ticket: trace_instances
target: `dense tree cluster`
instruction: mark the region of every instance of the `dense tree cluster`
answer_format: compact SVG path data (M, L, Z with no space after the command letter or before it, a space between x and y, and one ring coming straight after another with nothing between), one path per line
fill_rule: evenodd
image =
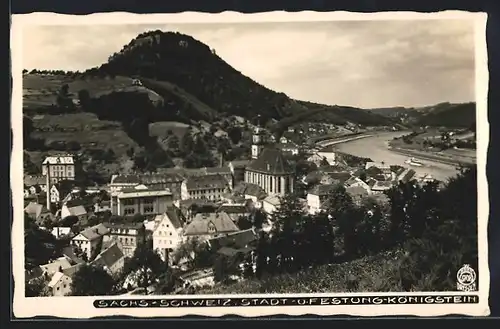
M475 196L468 193L476 190L476 173L474 168L466 168L455 178L450 179L445 188L440 191L435 183L427 183L421 186L412 181L400 184L388 192L389 205L370 198L360 203L353 200L342 186L332 190L325 204L325 211L313 216L306 214L295 196L289 196L284 199L281 207L273 216L274 227L270 234L262 234L258 243L257 276L297 271L312 266L333 262L337 263L375 254L385 250L396 248L404 250L407 254L401 261L399 279L405 290L441 290L452 289L455 281L454 274L464 264L471 264L477 271L477 202Z

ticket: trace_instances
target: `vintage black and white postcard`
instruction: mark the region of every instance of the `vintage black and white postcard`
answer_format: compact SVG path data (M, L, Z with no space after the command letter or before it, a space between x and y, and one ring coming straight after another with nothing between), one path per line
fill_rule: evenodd
M21 318L50 315L69 319L123 314L140 317L199 315L215 317L229 314L253 317L277 314L358 315L488 315L489 279L487 243L488 200L486 170L488 140L487 91L486 14L461 12L421 13L276 12L257 14L224 13L216 14L189 13L160 15L114 13L77 16L42 13L13 16L12 39L13 106L12 110L13 148L12 154L14 315Z

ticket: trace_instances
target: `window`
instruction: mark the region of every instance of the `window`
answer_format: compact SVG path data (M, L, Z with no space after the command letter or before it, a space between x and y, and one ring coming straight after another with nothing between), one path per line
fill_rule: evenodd
M154 208L153 205L144 205L143 210L144 213L152 213L154 212Z
M133 199L126 199L123 201L125 206L130 206L135 204L135 200Z
M143 202L146 206L146 204L148 205L152 205L154 204L154 200L156 199L153 198L145 198L144 197Z
M59 291L60 289L60 287L58 287L55 289Z
M68 286L65 284L64 283L63 288L66 288Z
M172 236L172 232L171 231L169 235Z
M133 208L127 208L124 210L124 214L127 215L133 215L135 213L135 209Z

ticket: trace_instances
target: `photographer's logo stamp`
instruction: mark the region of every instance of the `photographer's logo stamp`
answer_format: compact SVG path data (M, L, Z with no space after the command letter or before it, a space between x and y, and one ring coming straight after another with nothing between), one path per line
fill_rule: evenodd
M466 264L461 267L457 273L457 290L464 291L476 291L476 273L474 269L467 264Z

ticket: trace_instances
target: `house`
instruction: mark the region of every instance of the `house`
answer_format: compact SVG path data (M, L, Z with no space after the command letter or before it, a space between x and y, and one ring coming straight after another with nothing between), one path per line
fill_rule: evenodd
M42 173L44 176L48 176L48 179L51 184L55 184L61 180L75 180L77 168L77 163L74 155L70 154L59 155L49 156L45 158L42 164Z
M132 188L123 189L117 192L111 193L111 210L114 215L123 216L132 216L136 214L140 214L146 216L154 216L165 212L167 208L171 207L173 203L173 196L170 190L166 189L156 189L148 188L143 185L138 185Z
M399 182L407 183L408 182L415 178L416 174L415 170L414 170L410 168L408 169L406 169L396 177L396 180Z
M47 206L34 202L29 202L27 206L24 208L24 212L33 220L39 225L43 223L46 219L53 219L53 215L52 214L46 207Z
M198 213L191 222L186 225L183 231L184 240L191 238L198 238L202 240L206 240L212 238L222 235L239 231L238 227L232 220L228 214L224 212L217 212L215 213Z
M35 195L41 192L42 192L42 190L40 186L41 185L33 185L28 188L28 190L30 195Z
M299 152L299 148L295 143L291 142L286 142L284 143L280 143L278 146L279 149L284 153L292 155L297 155Z
M318 153L315 153L313 154L307 158L307 161L313 163L317 166L319 166L325 161L327 161L325 157L320 156Z
M23 179L23 182L25 186L29 189L34 186L38 186L39 187L41 191L47 192L47 188L46 179L43 175L25 175ZM31 189L30 192L32 191Z
M98 254L94 261L92 261L91 265L97 266L102 268L106 270L112 277L117 277L123 269L125 261L125 257L122 251L117 242L115 242L105 250Z
M72 197L71 196L72 190L73 190L75 186L74 181L68 180L60 180L59 182L50 186L49 195L51 205L52 204L58 204L62 202L67 202L68 200L68 196Z
M94 214L97 214L109 211L111 212L111 202L109 201L99 201L94 204L94 208L93 210Z
M278 209L281 203L281 199L277 196L273 195L271 195L262 200L262 207L263 211L269 215L270 215Z
M145 227L143 223L111 223L107 222L103 224L108 230L107 234L103 237L103 241L115 240L118 241L124 255L124 257L129 258L133 257L134 253L138 246L144 242L146 236Z
M109 231L107 227L102 224L99 224L92 227L86 229L82 231L76 236L72 239L71 243L83 252L86 256L89 261L95 253L95 252L99 250L99 245L102 244L103 239L104 235L107 235Z
M154 173L135 175L114 175L108 185L112 193L113 192L117 192L124 188L132 188L138 185L143 185L154 190L167 189L172 192L174 200L180 199L181 183L186 179L180 174L175 172L173 173Z
M351 197L356 204L361 204L362 201L369 195L368 191L364 188L360 186L351 186L346 188L346 191Z
M57 226L53 228L51 232L53 236L57 239L61 238L62 237L67 236L71 234L71 227L57 227Z
M68 203L61 208L61 218L65 218L69 216L75 216L77 217L79 221L86 220L88 219L89 215L87 211L83 205L72 206L68 206Z
M383 193L387 191L393 187L393 182L391 181L375 181L374 185L371 187L371 191L374 193Z
M251 212L250 207L245 203L236 203L234 204L224 204L219 207L216 211L217 212L224 212L228 214L234 222L237 222L240 217L243 216L249 216Z
M52 293L52 296L58 296L56 297L66 296L70 294L71 292L71 288L72 278L62 272L56 272L52 277L48 285L49 288Z
M221 175L207 175L203 176L194 176L188 177L185 183L185 187L182 188L184 192L182 198L184 200L188 198L191 199L205 199L214 201L218 201L222 200L225 194L230 191L230 188L226 178Z
M365 169L367 173L367 175L372 172L368 170L375 168L379 170L374 172L378 172L386 178L383 179L387 180L394 179L393 175L394 175L390 166L391 165L387 165L383 162L380 163L376 162L367 162L365 165ZM375 178L372 173L371 176Z
M62 251L62 255L72 264L85 264L85 261L79 257L75 254L75 248L73 245L69 245L65 247L64 247ZM68 275L70 274L64 273ZM63 271L65 270L64 268Z
M330 165L334 165L336 164L337 156L337 151L334 145L335 144L333 144L323 148L318 151L317 155L323 159L325 159Z
M40 265L41 272L49 277L52 277L56 272L61 271L72 266L70 262L67 258L63 256L56 259L46 264L42 265Z
M169 260L169 254L175 250L179 246L182 241L182 230L184 226L184 220L179 210L175 209L171 209L160 215L155 218L155 222L158 223L153 233L153 249L158 251L163 261Z
M237 249L247 248L253 246L258 239L258 235L253 228L251 229L243 230L207 240L207 243L212 250L218 250L223 247L231 247Z
M348 180L344 182L344 187L348 188L351 187L360 187L366 190L366 191L369 195L371 192L371 188L368 184L358 177L353 176L348 179Z
M260 204L261 200L268 196L268 195L264 190L263 188L256 184L242 182L234 189L233 193L238 196L242 196L246 199L250 199L251 200L256 204Z
M335 184L330 184L328 185L318 185L316 186L308 192L306 200L307 200L307 208L310 214L315 214L323 210L324 203L328 199L328 195L339 185Z
M234 184L238 184L240 182L244 181L245 173L245 168L249 165L250 161L251 160L233 160L227 165L230 169L232 176L233 176Z

